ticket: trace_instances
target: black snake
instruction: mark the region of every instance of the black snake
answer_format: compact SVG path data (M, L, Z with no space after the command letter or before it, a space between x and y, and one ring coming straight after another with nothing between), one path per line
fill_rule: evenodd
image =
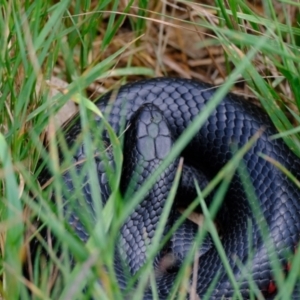
M300 180L300 161L280 139L272 140L268 138L277 132L267 115L258 107L232 94L228 94L216 108L183 151L184 165L181 184L178 191L179 198L196 197L193 178L202 186L217 173L232 157L232 142L239 148L246 144L253 135L263 128L263 132L254 145L244 156L243 165L249 176L268 227L273 246L283 267L287 265L287 254L295 252L300 236L300 191L284 174L258 154L262 153L280 162ZM146 179L168 154L173 144L199 113L203 110L216 90L209 85L192 80L169 78L157 78L124 85L115 93L108 93L95 103L102 112L109 111L107 120L118 135L129 124L125 137L123 172L121 182L121 190L124 194L129 185L132 193L139 188ZM241 273L240 266L247 263L247 270L262 293L268 299L272 299L276 294L274 287L274 276L256 219L254 217L244 190L240 176L234 175L220 212L222 243L235 278L239 284L242 299L250 298L248 281ZM177 158L160 175L144 199L121 228L121 238L119 249L116 253L115 267L120 287L126 289L127 278L121 267L121 257L127 262L130 275L134 274L142 267L146 260L146 243L151 242L161 213L173 182L178 165ZM204 294L218 272L219 278L209 299L227 299L233 296L234 291L217 251L208 239L208 245L202 249L197 275L196 292L201 298ZM164 248L165 253L173 252L178 262L182 261L197 231L197 227L188 221L182 225L180 229ZM157 279L159 299L167 299L178 271L176 267L164 269ZM98 156L96 163L102 200L106 202L110 194L110 190L103 162ZM75 214L70 216L69 222L84 242L89 236ZM76 121L66 132L66 141L72 145L81 130L80 121ZM90 187L87 183L82 189L87 204L92 205ZM74 155L74 162L84 159L85 155L83 143ZM64 175L64 180L71 192L74 187L70 175L67 171ZM171 227L179 214L174 209L171 213L166 229ZM106 145L110 143L108 133L103 131L103 140ZM145 292L144 299L152 299L151 291L149 287ZM164 254L160 254L155 261L157 267ZM101 118L95 117L96 123L101 126ZM131 178L135 178L135 184L130 184ZM110 156L110 165L114 164ZM225 211L229 216L222 216ZM297 291L293 296L297 299ZM241 263L238 267L237 260Z

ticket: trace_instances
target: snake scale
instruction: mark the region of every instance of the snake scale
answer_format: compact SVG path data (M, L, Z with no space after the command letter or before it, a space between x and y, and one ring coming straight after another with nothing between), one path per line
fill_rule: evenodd
M264 129L261 135L250 150L243 156L243 165L249 176L268 227L273 246L283 267L287 265L287 254L295 251L300 237L300 190L284 174L258 154L262 153L279 162L300 179L300 161L281 139L269 139L277 132L269 118L261 109L242 98L229 93L215 109L182 152L180 156L184 158L184 165L182 177L178 192L181 198L195 197L196 193L193 187L194 179L202 186L217 173L232 157L232 141L239 149L260 129ZM156 78L124 85L116 92L106 94L95 103L102 112L109 111L107 120L118 135L123 128L129 127L125 136L123 172L121 182L121 190L124 194L129 186L131 193L137 190L168 154L173 144L210 100L216 89L208 84L192 80L173 78ZM251 209L239 174L234 174L220 212L222 243L235 278L239 284L242 299L250 299L248 280L242 274L240 266L247 263L247 270L266 299L273 299L276 295L274 284L274 276L258 226ZM151 242L175 176L179 161L175 159L159 177L153 186L122 227L119 248L115 261L115 267L120 288L126 289L127 278L121 266L121 257L128 264L129 274L133 275L142 267L146 260L146 243ZM230 299L233 295L234 291L215 246L208 240L208 246L201 250L197 272L196 293L202 298L218 272L219 278L209 299ZM182 261L192 242L198 229L192 223L187 221L180 228L164 249L173 252L178 261ZM157 277L159 299L167 299L177 275L178 268L169 268ZM98 158L96 163L102 200L104 205L111 194L103 162ZM74 214L69 217L69 222L83 241L87 240L88 234ZM66 132L66 140L72 145L81 131L80 121L76 121ZM83 143L74 155L74 163L86 158ZM92 205L89 183L81 188L87 204ZM165 229L169 229L178 217L178 213L173 208ZM74 188L70 174L66 172L63 177L70 191ZM153 299L151 288L145 290L144 299ZM103 131L103 142L110 144L108 133ZM155 260L157 269L163 254ZM95 117L96 123L101 127L101 118ZM298 299L297 290L292 296ZM229 216L221 216L225 211ZM135 178L134 184L129 183Z

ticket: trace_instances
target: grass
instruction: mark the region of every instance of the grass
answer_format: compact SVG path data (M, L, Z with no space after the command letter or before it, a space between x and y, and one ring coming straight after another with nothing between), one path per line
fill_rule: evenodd
M241 1L217 1L201 5L186 1L179 1L170 6L165 6L164 2L130 1L125 6L123 1L61 1L56 3L49 1L10 1L2 1L0 20L1 35L0 66L0 114L1 204L1 272L2 276L1 293L7 299L87 299L92 295L97 299L124 299L115 281L115 276L112 270L113 252L120 226L147 192L163 168L183 149L232 85L236 83L234 91L247 96L250 102L253 94L258 99L291 149L299 156L299 122L298 111L300 107L299 80L299 46L300 38L298 3L291 1L279 2L274 6L271 0L263 1L261 6ZM84 138L89 153L85 168L91 178L96 178L93 157L95 146L103 147L101 139L92 140L90 135L99 136L99 128L95 128L88 118L91 108L85 98L95 99L109 89L115 88L128 81L163 75L194 78L222 86L209 105L177 142L165 162L128 204L124 205L118 190L122 161L122 140L111 131L117 168L111 179L112 194L107 206L101 208L97 184L92 184L92 196L96 211L97 225L82 214L91 236L86 246L73 234L65 220L62 209L62 196L81 199L80 184L84 178L77 175L73 166L70 170L76 187L72 195L62 183L61 169L71 166L71 153L76 149L67 150L61 130L57 129L53 117L70 98L79 103L82 126L88 131ZM237 167L238 155L203 192L199 192L199 199L205 198L217 183L221 183L215 198L215 208L207 211L203 202L203 212L207 216L204 228L213 228L211 220L223 199L230 177ZM151 262L161 246L160 237L172 199L173 191L168 200L154 245L149 248L149 260L143 269L132 299L141 299L145 285L155 283ZM282 296L288 299L293 285L299 276L300 253L294 256L291 272L285 280L275 259L274 267L276 283ZM22 266L32 238L38 238L49 256L46 262L43 256L34 257L29 264L29 281L22 275ZM49 191L40 189L36 179L41 169L39 162L41 158L55 176L51 187L55 192L55 206L49 199ZM171 298L179 291L184 300L187 280L194 254L191 250L179 274ZM62 247L60 252L47 236L42 235L36 223L37 218L51 229ZM54 87L49 81L53 75L69 83L67 89L60 88L61 93L53 97L49 94ZM57 149L58 140L67 156L65 163L60 167ZM230 275L232 271L227 267L238 300L238 282ZM253 295L263 299L250 276ZM200 231L195 240L201 244L205 231ZM76 263L73 271L68 254L73 256ZM187 210L186 215L197 205L196 201ZM43 142L47 139L50 146L46 149ZM99 286L96 281L99 277L103 285ZM103 272L105 266L112 272ZM222 253L222 245L217 247Z

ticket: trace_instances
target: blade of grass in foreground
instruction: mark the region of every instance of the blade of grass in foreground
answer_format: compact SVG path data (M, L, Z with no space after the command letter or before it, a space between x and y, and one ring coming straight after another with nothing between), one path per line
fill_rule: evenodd
M217 231L215 226L213 222L214 217L222 202L225 196L227 190L231 181L233 175L241 162L243 157L246 153L254 144L260 135L260 131L257 134L252 137L250 141L246 144L236 153L232 159L224 168L220 173L225 175L224 170L227 170L227 176L224 176L223 181L215 196L209 211L207 207L203 195L200 190L198 185L196 182L196 187L202 210L205 217L204 225L210 233L220 257L224 267L228 275L230 281L234 290L234 294L233 298L238 296L238 299L243 299L239 291L239 287L227 258L226 254L221 242Z
M4 278L5 282L4 289L9 295L10 299L18 299L20 295L20 282L18 279L22 273L22 249L24 228L22 210L23 209L20 198L18 185L16 179L10 155L8 146L3 135L0 133L0 160L4 173L5 194L6 198L1 204L4 215L3 221L5 221L8 227L6 233L4 260L5 275Z
M259 200L257 198L256 194L245 165L242 161L238 169L239 175L241 179L248 201L254 217L255 217L258 228L264 242L264 244L273 272L274 276L278 289L282 289L284 281L284 276L282 268L279 260L278 253L276 253L272 238L271 238L268 225L265 218L260 206Z
M148 259L146 263L149 267L146 270L144 266L134 277L133 283L138 277L140 280L136 290L136 297L133 299L140 299L143 295L146 287L149 280L151 285L153 295L153 299L159 299L158 295L157 286L155 280L155 274L153 269L153 261L155 257L161 248L166 243L162 243L162 239L168 219L171 210L174 203L174 201L179 184L183 166L183 160L181 159L179 163L175 178L171 189L162 212L155 234L150 245L147 250L147 257ZM147 276L142 274L150 274Z
M279 289L279 295L284 295L288 298L292 294L294 286L295 286L297 279L299 279L299 270L298 268L300 260L300 251L295 251L295 254L291 260L290 258L291 271L290 269L288 277L284 282L284 283ZM260 156L272 164L288 177L299 189L300 187L300 183L298 179L285 167L281 164L270 157L261 153Z

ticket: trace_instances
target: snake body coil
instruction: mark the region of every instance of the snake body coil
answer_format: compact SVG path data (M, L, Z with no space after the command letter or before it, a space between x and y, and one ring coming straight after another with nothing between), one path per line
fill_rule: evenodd
M263 128L263 133L243 158L244 170L248 173L264 217L267 223L273 246L282 264L286 263L287 253L294 252L299 240L300 232L300 190L279 170L260 156L260 152L279 162L300 179L300 160L290 151L282 140L268 138L277 132L269 119L259 108L232 94L228 94L209 117L180 155L184 158L185 167L183 177L188 181L192 176L199 182L203 174L211 180L232 157L232 141L240 148L259 130ZM216 90L205 83L182 79L158 78L125 85L116 93L107 94L98 101L97 105L102 112L109 111L107 119L117 134L130 124L125 136L123 173L120 187L124 193L129 186L133 193L157 167L168 154L173 144L195 118L205 107ZM225 209L230 216L225 218L227 223L222 225L222 243L235 277L240 286L242 299L250 298L248 278L243 277L240 266L247 263L247 268L258 288L266 298L272 299L271 288L274 278L265 247L239 175L235 174L224 200ZM178 158L161 174L144 199L121 229L120 254L127 261L131 274L135 274L146 261L146 235L148 243L153 238L158 221L171 187L178 165ZM210 245L201 253L197 277L196 292L202 298L216 274L220 276L209 299L231 298L234 291L215 246ZM175 254L182 259L194 237L196 231L195 226L185 223L181 228L181 232L171 239L170 243ZM159 299L167 299L178 272L171 269L157 277ZM103 203L108 199L110 191L102 159L96 159L98 177ZM77 222L76 216L71 216L69 222L83 241L88 237L82 224ZM72 144L81 130L79 121L68 129L66 136L68 142ZM127 279L118 262L120 258L117 254L116 270L120 287L125 288ZM85 157L83 144L74 156L74 161L80 161ZM92 205L88 183L83 189L84 196L88 204ZM74 189L70 174L66 171L64 179L70 190ZM173 211L166 227L170 228L178 214ZM144 299L152 299L150 288L145 293ZM187 189L184 185L178 189L182 196ZM109 143L108 135L104 132L103 141ZM136 179L134 184L129 184L132 178ZM96 118L96 122L100 125L102 120Z

